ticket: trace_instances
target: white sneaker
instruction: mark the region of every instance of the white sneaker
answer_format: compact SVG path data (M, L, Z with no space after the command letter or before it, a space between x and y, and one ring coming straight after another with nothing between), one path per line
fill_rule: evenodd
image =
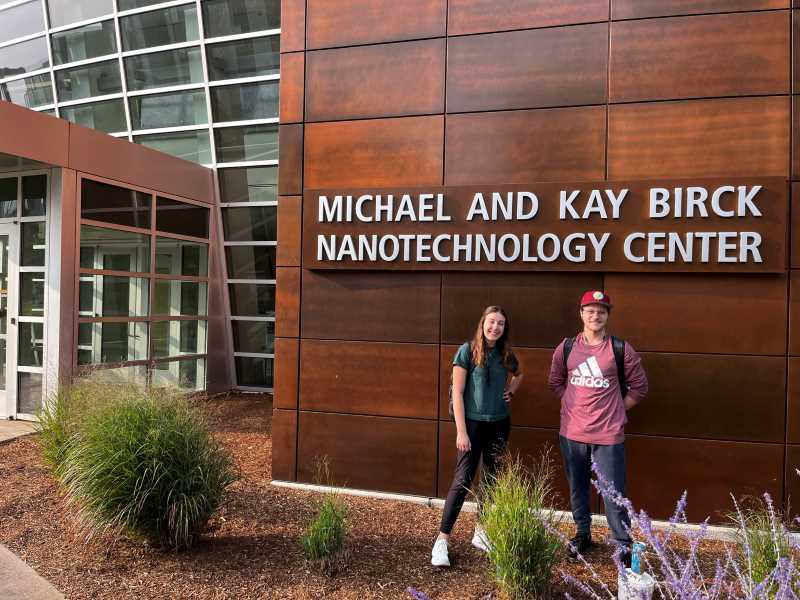
M476 524L472 541L472 545L476 548L484 552L488 552L490 548L489 547L489 542L488 537L484 529L478 524Z
M449 567L450 565L448 550L448 542L444 539L437 539L433 547L431 555L431 565L438 567Z

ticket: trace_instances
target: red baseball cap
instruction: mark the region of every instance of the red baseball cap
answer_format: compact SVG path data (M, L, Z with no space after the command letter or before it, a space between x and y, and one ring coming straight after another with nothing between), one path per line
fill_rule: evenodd
M599 304L605 306L610 309L612 305L610 296L608 296L605 292L598 290L591 290L584 293L581 299L580 306L583 307L590 304Z

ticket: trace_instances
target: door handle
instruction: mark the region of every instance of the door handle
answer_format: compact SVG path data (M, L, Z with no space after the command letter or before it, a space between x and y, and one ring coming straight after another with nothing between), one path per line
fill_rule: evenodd
M12 317L10 319L10 324L12 325L16 325L16 318Z

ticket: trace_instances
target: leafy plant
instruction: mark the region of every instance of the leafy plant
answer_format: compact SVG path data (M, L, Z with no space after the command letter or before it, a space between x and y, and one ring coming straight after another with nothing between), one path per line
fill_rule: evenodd
M346 506L334 493L327 493L321 503L317 514L307 527L301 537L301 547L306 560L320 564L325 571L332 572L336 570L335 566L343 551L346 528Z
M559 538L553 532L562 520L551 507L555 504L552 483L552 467L548 451L544 452L537 463L530 472L526 472L518 457L508 457L500 471L485 485L483 500L480 505L479 516L489 542L488 558L499 589L508 596L514 598L542 597L548 593L554 568L563 554Z
M184 397L168 390L150 391L129 387L121 389L111 398L83 418L67 446L62 471L69 502L76 506L89 538L100 531L125 533L152 543L176 549L187 549L205 528L209 518L222 502L226 489L237 477L232 461L220 444L213 438L202 418Z

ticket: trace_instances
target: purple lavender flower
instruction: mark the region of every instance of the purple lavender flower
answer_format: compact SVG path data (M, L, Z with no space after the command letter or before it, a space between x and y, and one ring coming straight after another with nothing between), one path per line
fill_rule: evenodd
M431 600L428 595L423 592L416 589L412 587L407 587L406 592L415 600Z

